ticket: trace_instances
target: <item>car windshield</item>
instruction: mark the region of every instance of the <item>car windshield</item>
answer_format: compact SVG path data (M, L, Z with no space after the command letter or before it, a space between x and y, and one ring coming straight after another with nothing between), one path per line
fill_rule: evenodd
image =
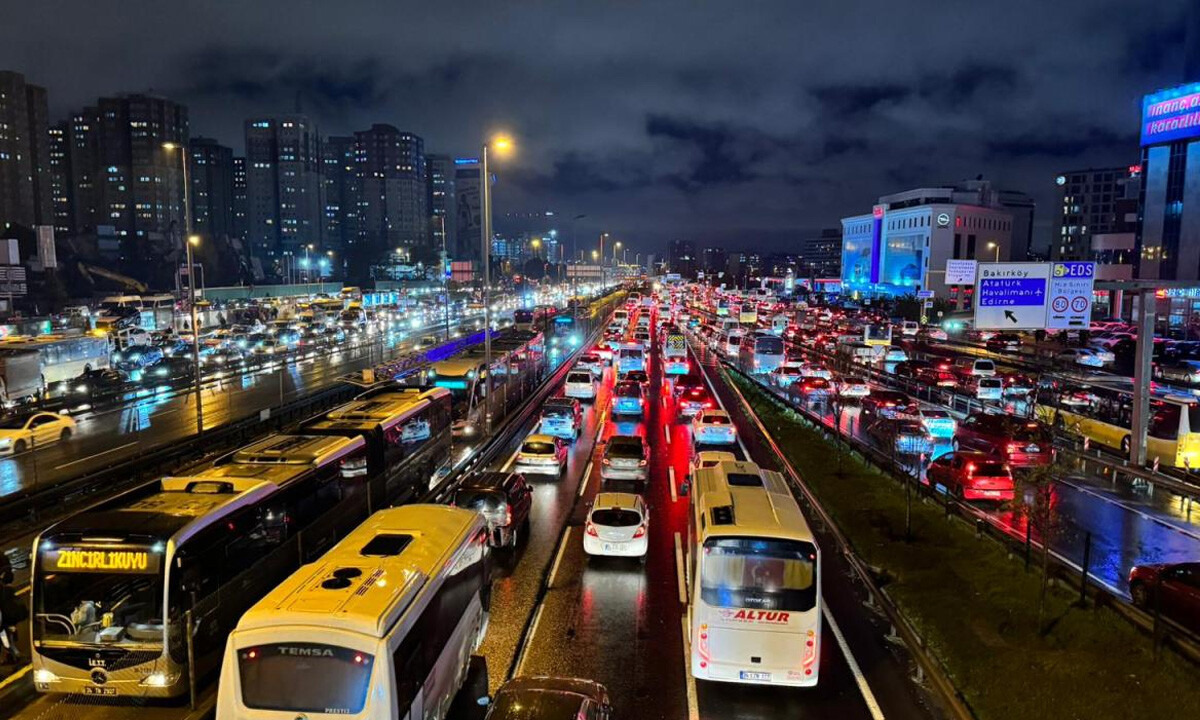
M248 708L296 713L356 714L362 710L366 702L372 670L373 656L363 652L336 646L311 643L281 643L238 649L238 670L242 687L241 700ZM320 682L313 682L312 678L320 678Z
M613 438L610 442L608 447L607 454L612 457L623 458L632 458L641 459L645 456L643 445L640 439L631 439Z
M571 418L574 416L574 412L572 408L566 406L556 405L548 405L543 408L542 415L544 417L563 418Z
M976 360L974 364L975 370L982 371L990 371L995 369L994 363L990 360Z
M567 380L568 383L591 383L593 379L590 373L582 372L573 372L568 375Z
M503 494L495 490L463 489L456 492L453 503L457 506L478 511L485 511L494 509L504 504Z
M816 598L816 550L810 542L754 538L723 538L709 539L704 544L700 572L702 600L709 605L721 608L743 608L804 611L814 607Z
M974 463L975 467L974 474L978 476L1005 476L1009 475L1007 468L1001 463L988 461L982 462Z
M630 382L631 383L620 383L615 389L616 395L619 397L634 398L641 398L642 394L641 388L639 384Z
M611 508L607 509L596 509L592 511L591 518L593 524L609 527L632 527L641 523L641 517L639 513L630 509L616 508Z
M553 454L555 450L555 446L551 443L542 441L528 441L523 445L522 452L526 454L542 455Z
M706 414L701 421L705 424L720 425L725 425L730 424L729 418L722 414Z

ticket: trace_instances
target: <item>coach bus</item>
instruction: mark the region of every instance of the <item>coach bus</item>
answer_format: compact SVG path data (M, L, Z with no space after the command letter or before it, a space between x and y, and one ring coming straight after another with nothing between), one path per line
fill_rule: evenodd
M815 686L818 680L821 633L820 555L813 534L781 475L746 461L727 461L695 472L688 532L690 668L695 679L736 683L793 686Z
M486 632L490 593L490 559L485 521L478 512L445 506L414 504L377 512L316 563L300 569L244 614L228 641L221 670L216 708L217 720L356 717L383 720L420 720L445 717L455 696L464 683L471 655L480 645Z
M365 450L362 438L273 436L223 458L215 466L189 477L167 477L141 486L75 514L43 531L33 542L31 604L33 682L37 691L114 698L174 698L189 691L189 672L199 677L218 666L225 637L245 610L303 563L314 560L367 515L363 494L343 488L343 466Z
M756 332L745 337L741 341L738 352L741 369L746 373L755 374L769 373L776 369L784 360L785 349L783 339L767 332Z

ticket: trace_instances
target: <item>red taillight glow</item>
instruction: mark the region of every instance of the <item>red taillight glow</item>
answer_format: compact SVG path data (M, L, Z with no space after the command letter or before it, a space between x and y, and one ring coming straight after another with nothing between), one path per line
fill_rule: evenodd
M586 526L586 531L587 535L594 537L598 537L598 533L594 525L589 521Z
M356 654L354 658L354 662L357 663L362 663L363 661L363 656L359 654Z
M646 532L646 526L643 524L638 527L633 536L633 538L640 538L645 536Z
M1014 453L1020 451L1020 444L1016 443L1007 443L1007 449L1009 453Z

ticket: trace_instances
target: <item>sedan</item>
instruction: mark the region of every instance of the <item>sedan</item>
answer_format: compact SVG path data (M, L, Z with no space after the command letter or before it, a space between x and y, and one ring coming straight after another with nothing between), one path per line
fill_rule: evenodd
M605 480L631 480L645 482L648 478L648 469L649 449L644 439L638 436L626 435L613 435L605 445L601 465L601 478Z
M852 376L848 376L841 379L837 386L839 396L848 399L859 399L867 397L871 394L871 388L868 382L862 378Z
M641 496L629 493L602 492L597 494L587 518L584 537L584 551L589 556L636 557L645 562L648 546L649 513Z
M75 420L68 416L44 412L38 412L27 416L13 416L0 420L0 454L20 454L28 449L70 439L76 428Z
M904 455L928 454L932 452L933 444L929 434L921 423L916 421L893 418L883 418L867 427L867 432L877 443L883 449Z
M1200 562L1186 562L1174 564L1154 564L1133 566L1129 576L1129 588L1134 604L1150 612L1157 607L1163 615L1195 631L1200 631Z
M145 368L163 360L164 354L161 348L149 345L130 345L125 350L113 354L112 359L114 364L121 370L130 371Z
M1107 360L1095 348L1070 348L1061 351L1055 356L1058 361L1073 364L1090 367L1102 367L1114 357L1111 352L1105 351L1106 356L1111 359Z
M566 718L612 718L612 710L608 692L603 685L590 680L574 678L537 676L524 676L509 680L499 687L494 699L484 699L491 705L484 720L558 720Z
M594 375L598 376L602 375L606 364L605 360L596 352L592 351L581 354L575 365L576 369L589 371Z
M596 396L596 378L589 370L573 370L567 374L564 386L564 396L571 398L576 398L584 400L594 400Z
M1014 497L1014 481L1010 468L994 456L981 452L960 451L943 454L931 463L926 472L926 478L930 483L943 486L948 494L962 500L1011 501Z
M1200 383L1200 361L1192 360L1177 360L1170 362L1165 362L1156 366L1156 375L1164 380L1193 384Z
M111 394L125 390L127 383L125 376L120 372L111 368L99 368L86 371L68 382L73 393L91 396Z
M692 422L693 439L695 444L732 444L736 442L736 430L729 416L724 410L716 409L706 409L698 413Z
M885 352L883 360L888 363L903 362L908 360L907 352L901 347L893 345L894 346L889 346Z
M542 434L535 434L529 436L524 442L517 454L515 465L517 471L528 473L535 473L555 475L561 475L567 466L568 447L564 439Z
M617 383L614 389L613 415L642 415L644 411L644 392L641 384L633 381L622 381Z
M771 371L768 377L769 381L778 388L786 388L799 379L802 375L803 363L794 361L785 361Z

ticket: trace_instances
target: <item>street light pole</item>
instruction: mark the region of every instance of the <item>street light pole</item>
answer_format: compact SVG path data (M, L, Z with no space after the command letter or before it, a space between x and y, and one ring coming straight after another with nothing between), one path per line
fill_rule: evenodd
M195 269L192 246L199 241L199 237L192 234L192 217L190 205L190 180L188 151L186 145L173 143L164 143L163 148L168 151L179 149L182 162L182 171L184 188L183 195L185 232L184 239L188 272L188 296L190 309L192 336L193 381L196 406L197 434L204 434L201 384L201 374L199 356L199 332L195 293Z
M445 338L448 343L450 339L450 298L448 286L449 278L449 272L446 242L445 221L445 215L437 215L440 223L441 239L441 265L440 272L442 276L443 291L444 295L445 327Z
M492 207L488 158L489 143L485 142L482 147L481 155L483 215L482 252L484 284L483 288L485 347L485 436L490 436L492 421L492 368L490 286L490 256L492 213Z

